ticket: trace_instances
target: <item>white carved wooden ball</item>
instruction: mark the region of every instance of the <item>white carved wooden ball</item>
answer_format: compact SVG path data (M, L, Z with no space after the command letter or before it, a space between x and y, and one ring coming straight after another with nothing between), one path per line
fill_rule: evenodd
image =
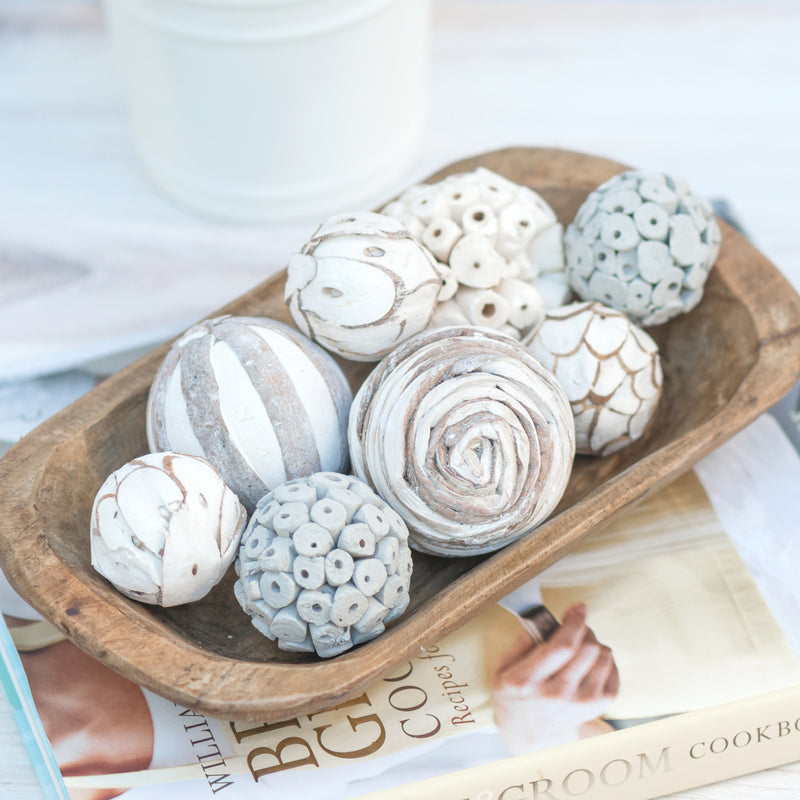
M285 297L293 318L301 331L332 352L354 361L376 361L405 339L427 327L434 309L441 284L434 258L396 219L372 213L360 212L331 217L289 261Z
M409 590L413 564L408 542L408 529L402 519L361 480L341 473L322 472L277 486L259 502L243 536L236 561L237 580L233 588L239 602L258 630L286 651L315 653L322 657L332 657L382 634L387 624L403 614L410 602Z
M247 512L213 467L203 459L174 453L152 453L133 460L111 474L98 491L93 505L90 528L91 565L127 597L150 604L173 606L200 600L220 581L234 557L247 520Z
M449 557L491 552L529 532L547 517L563 495L571 470L575 451L574 424L568 400L554 376L519 343L504 335L484 328L449 327L428 330L406 342L378 364L357 393L351 411L348 435L354 473L369 484L408 523L412 548Z
M549 311L541 325L525 342L528 350L555 374L569 399L575 419L577 453L602 456L614 453L642 436L658 405L663 379L658 348L653 338L622 313L596 302L579 302Z
M147 408L147 435L151 451L172 450L208 458L250 511L272 486L319 471L346 469L348 462L346 428L352 393L345 375L330 355L296 331L283 324L264 318L225 316L195 324L177 340L162 363L152 383Z
M583 300L594 300L624 312L642 326L658 325L695 307L701 300L706 279L718 255L721 239L720 229L708 201L692 193L684 180L667 174L628 170L612 178L590 193L565 233L566 268L571 287Z
M448 309L434 314L432 325L456 324L477 325L506 331L518 339L541 319L546 308L558 306L565 302L570 292L564 268L563 230L551 208L541 196L528 187L517 184L483 167L471 172L452 175L435 184L420 184L411 187L383 209L383 213L396 218L435 256L442 279L439 303L456 300Z

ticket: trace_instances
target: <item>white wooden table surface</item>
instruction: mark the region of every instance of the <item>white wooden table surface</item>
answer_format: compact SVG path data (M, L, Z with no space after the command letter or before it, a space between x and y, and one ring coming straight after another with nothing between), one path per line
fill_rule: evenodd
M560 147L608 156L635 166L684 175L698 193L728 198L758 246L800 290L800 239L797 235L800 169L800 3L714 0L435 0L430 119L424 149L409 172L374 203L450 161L485 150L516 144ZM82 365L87 360L147 346L169 337L281 268L292 249L303 242L313 223L280 229L223 227L187 214L160 197L143 177L129 141L121 88L97 3L92 0L4 0L0 6L0 383ZM800 798L800 765L794 765L683 793L675 797L730 800ZM7 707L0 709L0 798L40 798ZM79 391L85 371L54 378L59 392Z

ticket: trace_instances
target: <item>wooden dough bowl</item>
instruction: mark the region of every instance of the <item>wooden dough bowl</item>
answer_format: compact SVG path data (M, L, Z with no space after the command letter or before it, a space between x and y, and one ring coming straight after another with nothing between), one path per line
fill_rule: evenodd
M325 709L360 693L385 674L548 566L594 529L678 476L780 399L797 381L800 368L800 299L774 266L739 234L722 222L722 249L698 308L651 331L661 349L665 376L664 393L656 416L642 439L617 454L604 458L578 457L565 497L552 517L539 528L493 555L454 560L416 554L409 610L378 639L330 660L284 653L254 629L232 595L233 569L205 600L168 610L139 604L118 593L90 567L88 524L94 495L109 473L146 450L145 405L151 380L168 347L162 346L106 381L26 436L0 460L0 559L7 577L20 594L82 649L139 684L199 712L228 719L274 721ZM484 166L540 192L565 224L571 221L589 190L627 167L605 159L558 150L516 148L489 153L451 165L430 179ZM292 323L282 299L285 271L228 305L220 313L267 316ZM371 365L341 362L355 389L364 378Z

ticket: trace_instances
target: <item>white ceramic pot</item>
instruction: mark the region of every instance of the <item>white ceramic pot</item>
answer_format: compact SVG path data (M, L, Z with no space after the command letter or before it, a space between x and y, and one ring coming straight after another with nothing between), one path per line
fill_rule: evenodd
M308 220L349 208L389 187L413 158L420 142L426 114L429 0L106 0L106 14L127 89L135 143L153 180L167 195L192 208L220 218L246 222Z

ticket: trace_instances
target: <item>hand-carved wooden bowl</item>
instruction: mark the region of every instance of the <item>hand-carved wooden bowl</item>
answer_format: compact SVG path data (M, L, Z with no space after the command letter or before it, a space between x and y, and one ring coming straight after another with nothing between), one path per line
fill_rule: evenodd
M88 524L94 495L108 473L146 451L145 405L150 382L168 347L161 347L105 382L24 438L0 462L0 553L3 569L20 594L84 650L133 680L185 706L222 718L272 721L327 708L362 691L424 645L433 642L549 565L596 527L676 477L773 404L794 385L800 369L800 299L776 269L743 237L724 224L722 250L697 309L651 331L661 347L666 388L656 416L643 438L617 454L600 459L578 457L565 497L551 519L524 538L489 556L453 560L416 554L410 610L378 639L328 661L282 652L254 629L234 598L232 570L207 598L189 606L165 609L137 604L118 593L90 567ZM451 165L433 178L483 165L540 192L567 224L589 191L626 167L608 160L562 151L520 148L494 152ZM223 309L224 313L268 316L292 323L282 300L285 274L279 274ZM355 388L364 379L371 366L341 362Z

